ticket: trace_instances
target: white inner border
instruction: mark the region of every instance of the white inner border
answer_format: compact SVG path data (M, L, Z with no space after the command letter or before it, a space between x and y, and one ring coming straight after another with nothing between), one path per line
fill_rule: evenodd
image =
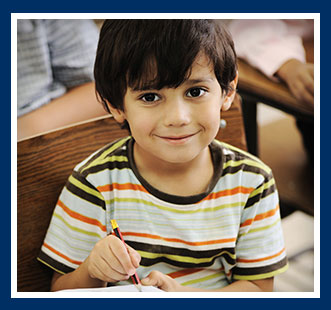
M320 125L320 13L199 13L11 13L11 111L11 146L12 158L17 158L17 19L24 19L134 19L206 19L314 19L314 125L315 151L314 178L314 292L283 292L261 293L244 292L222 293L198 293L194 292L190 293L126 293L83 292L71 293L59 292L55 293L49 292L17 292L17 161L12 160L11 167L11 246L11 298L62 298L66 297L75 298L108 298L112 297L121 298L258 298L320 298Z

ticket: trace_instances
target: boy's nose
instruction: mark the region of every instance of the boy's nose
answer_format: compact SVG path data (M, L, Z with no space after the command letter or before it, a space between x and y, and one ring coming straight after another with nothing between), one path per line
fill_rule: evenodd
M179 127L184 126L190 123L191 121L191 112L189 106L189 104L182 100L174 100L169 104L167 105L166 110L164 114L164 124L167 126Z

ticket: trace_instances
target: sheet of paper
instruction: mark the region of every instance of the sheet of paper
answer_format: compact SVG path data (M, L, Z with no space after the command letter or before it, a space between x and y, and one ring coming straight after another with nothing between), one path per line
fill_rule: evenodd
M115 286L100 288L91 288L77 289L73 289L63 290L60 292L139 292L139 291L135 286L131 284L132 285L123 285ZM142 286L142 292L163 292L163 291L155 287L151 286Z

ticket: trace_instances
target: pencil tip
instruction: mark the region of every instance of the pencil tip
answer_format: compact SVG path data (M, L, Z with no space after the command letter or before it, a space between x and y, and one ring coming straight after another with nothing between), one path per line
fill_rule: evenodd
M139 292L142 292L142 285L140 284L135 284L136 287Z

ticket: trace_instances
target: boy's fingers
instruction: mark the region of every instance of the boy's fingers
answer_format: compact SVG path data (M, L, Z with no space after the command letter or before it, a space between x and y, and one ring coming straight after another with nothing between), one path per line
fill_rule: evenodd
M141 257L139 253L131 247L129 246L127 246L131 259L131 261L135 268L138 268L141 260Z
M112 252L123 268L125 273L129 275L133 275L136 271L134 265L132 264L130 255L129 255L127 247L121 240L114 236L109 236L114 238L117 239L110 243Z
M115 253L114 254L111 248L109 252L109 254L103 258L109 267L119 273L126 275L127 273L124 269L121 263L116 256Z
M102 258L101 258L96 261L94 261L90 264L89 265L88 270L89 274L92 278L96 278L107 282L112 282L121 280L125 280L129 276L125 274L122 274L113 269L109 263L109 262Z
M100 266L97 266L99 274L100 274L99 279L102 279L103 281L110 282L114 282L127 280L129 277L128 275L120 273L110 267L106 269L100 268Z
M158 271L152 271L147 277L141 280L141 283L144 285L159 287L161 287L164 285L163 280L162 273Z

